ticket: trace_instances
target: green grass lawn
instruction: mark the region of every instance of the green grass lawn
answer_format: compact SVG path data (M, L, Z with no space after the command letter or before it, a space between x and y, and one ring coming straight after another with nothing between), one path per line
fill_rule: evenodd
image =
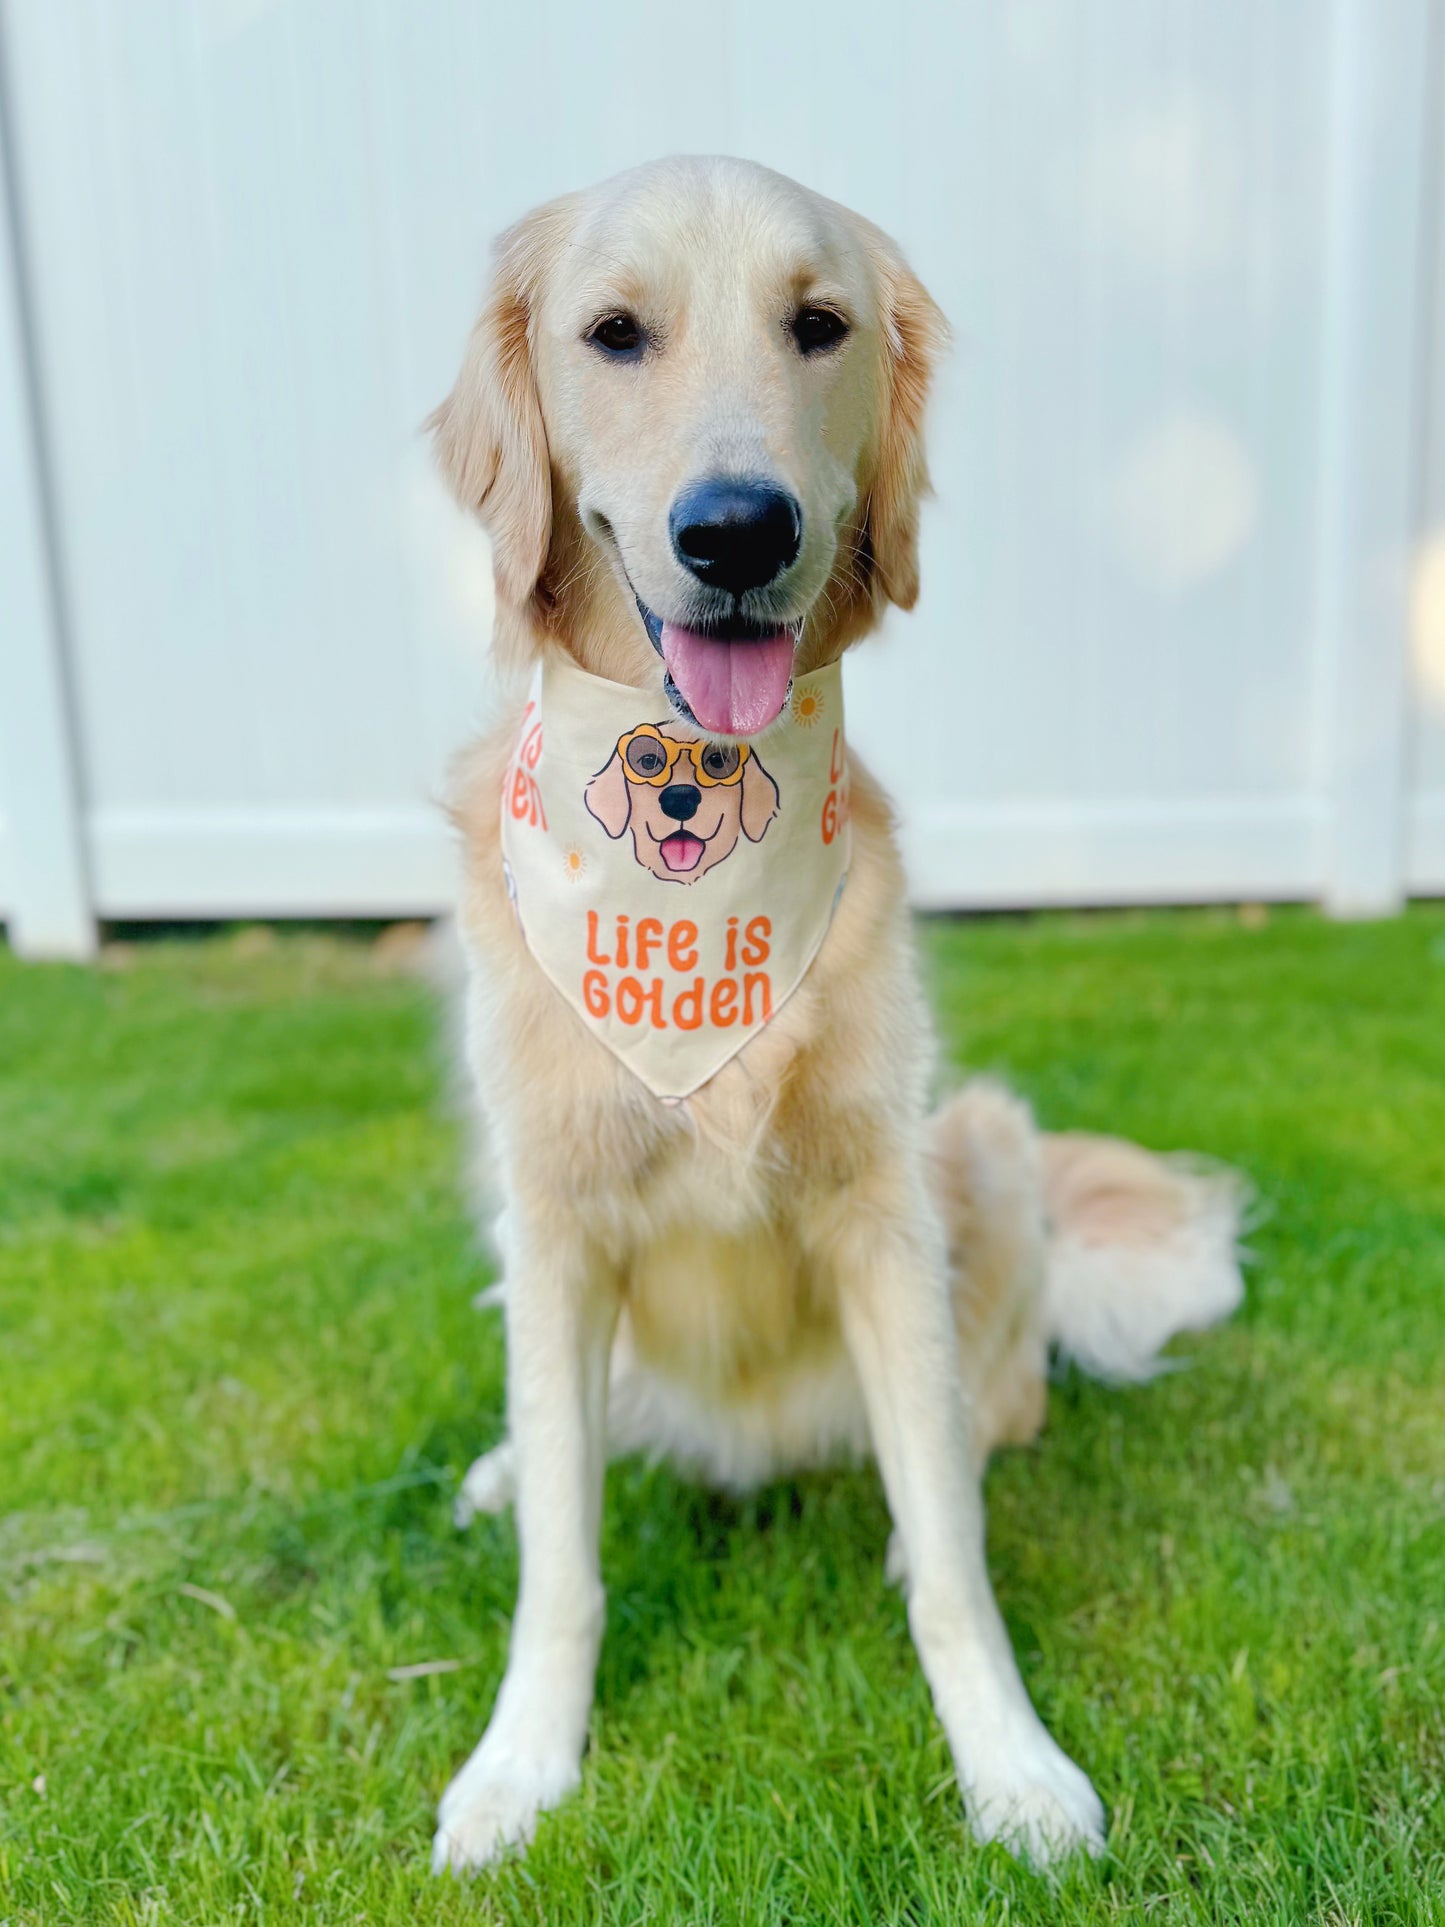
M1421 1922L1445 1916L1445 913L1431 908L1384 926L1333 927L1297 912L1248 928L1230 912L927 924L924 934L948 1056L1007 1075L1051 1125L1106 1128L1223 1157L1250 1174L1262 1203L1247 1308L1231 1327L1185 1346L1191 1367L1129 1391L1063 1382L1041 1443L997 1461L988 1481L992 1571L1030 1689L1054 1733L1092 1774L1111 1812L1110 1855L1047 1881L970 1842L897 1595L882 1583L886 1512L871 1468L775 1487L736 1505L634 1463L610 1473L603 1554L611 1606L582 1793L543 1825L530 1857L472 1885L434 1884L426 1869L434 1799L480 1732L501 1669L517 1565L510 1519L451 1529L455 1479L501 1428L503 1365L498 1319L469 1309L487 1271L469 1233L441 1031L429 992L359 937L256 933L121 945L98 970L0 965L0 1922L1083 1922Z

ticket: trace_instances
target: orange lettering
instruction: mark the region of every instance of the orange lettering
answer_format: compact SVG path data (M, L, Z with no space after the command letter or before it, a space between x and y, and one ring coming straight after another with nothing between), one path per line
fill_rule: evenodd
M535 705L529 703L524 713L521 736L505 788L506 806L514 818L546 829L547 823L538 785L530 772L536 769L542 753L542 732L540 720L528 727L528 718L532 715Z
M602 1019L608 1016L610 1008L606 977L601 970L590 970L583 975L582 986L584 1003L587 1010L594 1018Z
M681 919L672 925L668 934L667 956L670 967L680 973L694 969L697 962L696 942L698 935L697 925L689 919Z
M701 1027L703 1016L704 979L698 975L691 988L678 994L673 1003L673 1023L678 1029L690 1031Z
M737 919L734 915L727 919L724 968L730 972L736 968L737 958L736 953Z
M621 979L616 987L615 1000L616 1014L625 1024L634 1025L640 1022L643 1012L645 999L642 984L634 977L628 976Z
M608 965L612 960L609 956L598 954L599 921L597 912L591 909L587 913L587 960L594 965Z
M745 1025L753 1024L753 995L755 986L758 990L761 1009L759 1022L767 1022L772 1016L770 977L765 973L748 973L744 980L744 1007L743 1020Z
M848 823L851 813L851 787L845 783L835 790L830 790L823 804L821 824L822 842L829 846L837 835Z
M525 764L529 770L535 770L540 760L543 740L540 720L528 729L527 722L533 712L535 705L529 701L525 709L522 723L523 733L518 752L518 761Z
M749 920L745 934L746 940L742 948L742 959L745 965L756 966L766 962L770 955L771 922L767 916L756 916Z
M547 826L540 793L534 778L518 766L513 770L508 787L508 806L514 818L520 821L529 821L535 826L539 824L544 830Z
M663 926L659 919L652 917L642 917L635 928L634 962L637 969L642 972L648 968L653 950L661 946L663 936Z
M710 1001L710 1013L712 1025L720 1028L727 1027L736 1022L737 982L729 977L718 980L713 986Z
M742 981L742 1021L749 1024L753 1019L753 989L757 989L757 1001L760 1007L757 1021L764 1024L773 1014L773 982L765 970L750 972Z

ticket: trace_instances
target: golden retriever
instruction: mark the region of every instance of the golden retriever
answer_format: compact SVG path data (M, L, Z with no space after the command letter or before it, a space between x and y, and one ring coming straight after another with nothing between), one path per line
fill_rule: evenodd
M510 1438L467 1474L459 1514L516 1501L522 1577L507 1666L486 1732L443 1796L433 1856L437 1870L477 1868L530 1837L540 1815L579 1784L604 1615L598 1526L608 1452L647 1449L732 1486L857 1452L876 1456L896 1530L888 1553L974 1831L1038 1860L1103 1843L1101 1800L1032 1710L986 1572L979 1470L994 1443L1031 1437L1043 1420L1050 1344L1113 1377L1144 1375L1164 1339L1222 1316L1239 1300L1233 1187L1107 1139L1040 1137L1021 1103L977 1084L929 1117L932 1050L888 801L852 756L853 855L847 888L802 986L686 1105L662 1103L593 1037L536 965L508 908L498 810L518 713L459 764L453 811L464 841L469 1054L500 1169ZM869 222L761 167L730 159L670 159L542 207L501 238L490 292L453 391L432 419L441 467L494 541L499 659L518 670L561 650L590 672L650 693L663 758L691 758L687 742L762 743L792 675L819 668L916 597L925 399L946 326L895 246ZM632 828L639 860L680 878L701 871L654 858L645 808L604 768L590 803L612 838ZM727 834L764 835L770 802L736 785ZM741 562L717 545L738 524L748 536Z

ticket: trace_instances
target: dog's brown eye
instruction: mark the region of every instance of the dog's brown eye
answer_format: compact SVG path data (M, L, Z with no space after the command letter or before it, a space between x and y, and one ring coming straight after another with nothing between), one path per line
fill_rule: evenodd
M629 767L637 775L650 778L660 773L664 766L665 756L657 743L645 738L632 741L627 750L626 759Z
M739 763L739 752L736 746L710 745L704 749L702 756L702 769L706 775L716 781L722 781L734 773Z
M591 343L610 355L618 356L633 355L641 350L644 340L643 332L635 317L626 313L617 313L604 318L595 324L587 338Z
M801 352L806 355L826 350L842 340L849 331L848 324L842 315L828 308L804 305L793 317L791 331Z

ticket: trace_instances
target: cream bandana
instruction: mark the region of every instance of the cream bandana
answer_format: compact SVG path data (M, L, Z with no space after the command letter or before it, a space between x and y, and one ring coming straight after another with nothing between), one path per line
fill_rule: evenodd
M541 967L593 1033L659 1097L679 1100L701 1087L772 1017L800 982L824 937L847 875L851 846L841 671L837 663L797 680L778 720L751 743L711 742L670 714L660 696L603 680L550 651L534 677L502 797L502 842L508 888L525 940Z

